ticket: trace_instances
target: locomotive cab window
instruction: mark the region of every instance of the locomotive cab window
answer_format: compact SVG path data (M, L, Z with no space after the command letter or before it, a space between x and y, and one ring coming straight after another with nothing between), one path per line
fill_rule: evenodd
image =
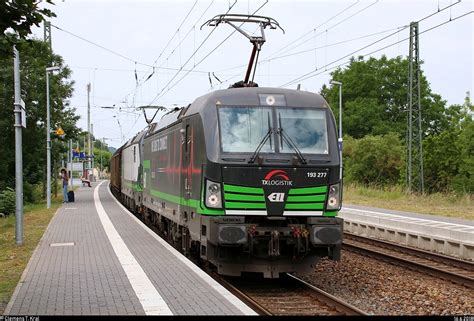
M218 108L222 153L254 153L260 143L264 145L259 152L268 153L294 153L295 149L305 154L329 154L328 143L326 110L322 109L290 107L269 107L249 106L245 107L233 106L223 106ZM265 137L271 132L270 137ZM274 136L277 141L275 145Z
M293 153L294 149L287 143L289 141L295 144L298 149L303 153L314 154L328 154L328 143L327 130L326 111L322 110L303 108L278 108L276 109L278 120L278 128L287 134L285 135L291 139L285 140L283 135L279 135L280 143L280 153Z
M223 152L253 153L267 133L272 125L272 109L265 107L219 107L219 117L221 137L221 146ZM273 152L275 148L271 144L269 139L263 146L260 152Z

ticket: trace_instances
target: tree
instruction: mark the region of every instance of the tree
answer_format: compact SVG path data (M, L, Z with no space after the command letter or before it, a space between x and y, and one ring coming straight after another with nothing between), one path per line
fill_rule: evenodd
M100 166L102 163L102 169L109 171L109 167L111 156L112 158L112 153L109 152L107 148L101 149L96 147L95 149L94 147L94 153L95 159L94 157L95 163L95 167L99 169L100 171Z
M50 92L51 128L55 129L59 126L66 132L64 137L51 136L52 144L52 159L58 161L66 150L65 141L76 136L79 130L75 125L80 116L75 115L75 109L69 107L69 102L73 89L73 83L70 79L71 71L64 63L62 57L53 54L48 45L41 41L35 40L28 41L19 40L17 47L20 53L21 67L20 73L21 77L22 98L25 102L27 118L27 128L23 130L23 155L25 186L25 199L32 201L33 191L36 185L45 181L46 165L46 79L45 70L47 66L55 65L61 68L58 74L50 74ZM0 155L2 155L0 165L0 191L7 187L13 187L15 168L14 152L13 77L13 59L9 57L0 58Z
M25 39L31 32L31 27L34 25L38 26L47 17L55 17L56 15L49 9L38 7L44 1L27 0L0 1L0 56L5 56L12 55L12 46L16 43L18 39ZM46 0L46 3L53 4L53 0ZM14 36L15 33L17 37Z
M453 191L463 193L472 193L474 190L474 123L470 114L470 109L473 105L460 106L462 105L452 105L446 111L446 121L449 127L445 130L438 134L429 136L424 142L425 174L425 185L428 191L440 191L444 192Z
M344 138L345 143L343 151L345 178L348 182L354 182L366 185L372 184L381 186L386 185L393 185L398 183L401 171L404 165L404 148L400 140L397 135L393 133L374 136L368 135L360 139L355 139L346 135Z
M392 132L397 133L400 138L404 138L406 130L406 116L408 69L408 60L398 57L389 59L383 55L380 59L372 58L365 60L361 57L352 59L348 67L344 69L338 69L331 73L332 79L343 82L343 127L345 132L352 137L359 138L369 134L374 135L382 135ZM445 103L440 96L431 92L429 84L421 72L422 122L423 131L427 134L436 134L447 128L443 120L443 115ZM337 119L339 111L338 100L339 90L338 86L327 87L325 84L320 92L327 99Z

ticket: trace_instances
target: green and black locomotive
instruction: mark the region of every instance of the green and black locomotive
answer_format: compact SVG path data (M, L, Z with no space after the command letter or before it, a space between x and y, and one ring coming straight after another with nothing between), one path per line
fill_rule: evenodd
M259 272L268 278L277 278L280 273L291 272L305 273L311 271L320 257L339 260L342 240L342 219L337 217L342 202L342 181L340 175L340 160L334 116L326 101L318 94L303 91L275 88L243 87L216 91L200 97L187 107L172 110L117 151L112 162L113 189L120 194L123 202L157 228L176 246L186 253L193 254L210 263L220 274L237 276L244 272ZM127 185L123 181L123 170L127 169ZM127 157L121 157L126 148L131 149Z

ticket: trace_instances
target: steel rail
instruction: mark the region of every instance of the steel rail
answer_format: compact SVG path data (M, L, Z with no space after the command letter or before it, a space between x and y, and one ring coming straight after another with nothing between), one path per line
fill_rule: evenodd
M318 288L306 282L291 274L286 274L280 279L261 279L249 280L245 278L229 278L220 276L213 274L217 281L241 299L259 314L266 315L367 315L365 312Z
M363 237L349 233L344 233L343 249L363 255L383 260L390 263L403 266L413 270L417 271L465 286L469 288L474 288L474 263L457 259L440 254L380 240L376 239Z

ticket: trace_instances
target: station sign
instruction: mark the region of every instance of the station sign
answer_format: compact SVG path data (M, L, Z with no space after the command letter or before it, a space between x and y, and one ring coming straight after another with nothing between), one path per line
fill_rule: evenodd
M84 152L81 152L73 151L72 156L73 154L73 158L86 159L93 159L95 158L94 154L90 155L88 155Z

